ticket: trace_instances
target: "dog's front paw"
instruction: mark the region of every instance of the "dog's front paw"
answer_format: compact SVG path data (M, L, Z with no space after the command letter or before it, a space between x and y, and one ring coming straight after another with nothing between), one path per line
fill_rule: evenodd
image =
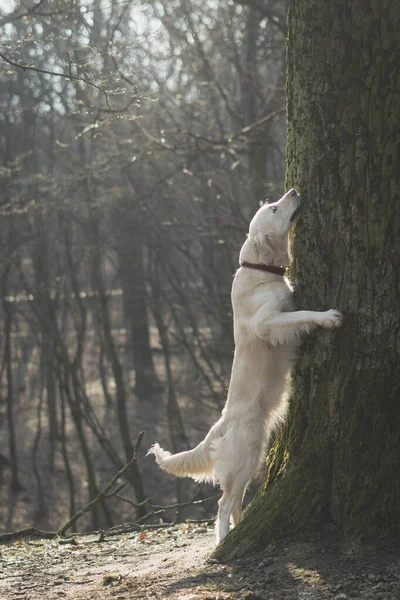
M340 327L343 322L343 316L341 312L335 309L331 309L323 313L323 319L321 325L324 327L329 328Z

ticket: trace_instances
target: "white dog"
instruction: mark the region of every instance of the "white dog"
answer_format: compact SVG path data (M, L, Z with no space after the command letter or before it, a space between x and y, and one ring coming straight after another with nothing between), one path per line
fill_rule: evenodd
M291 285L284 277L284 266L289 265L288 234L300 209L301 199L293 188L277 202L263 205L256 213L250 224L249 234L240 252L240 266L233 281L232 298L234 326L235 352L227 401L220 418L200 444L192 450L172 455L155 443L148 452L154 454L159 467L179 477L188 476L200 481L208 480L219 483L223 493L220 500L216 528L217 543L228 534L230 516L234 527L241 520L243 495L247 484L263 459L271 430L285 413L285 389L289 370L295 357L301 334L309 332L316 326L331 328L341 326L342 316L336 309L323 312L305 311L293 311Z

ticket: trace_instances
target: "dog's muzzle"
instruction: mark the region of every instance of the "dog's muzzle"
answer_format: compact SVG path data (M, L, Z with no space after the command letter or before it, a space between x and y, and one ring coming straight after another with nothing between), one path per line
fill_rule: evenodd
M298 194L293 188L289 193L298 200L298 205L295 209L290 218L290 222L293 222L300 213L302 208L302 203L301 198Z

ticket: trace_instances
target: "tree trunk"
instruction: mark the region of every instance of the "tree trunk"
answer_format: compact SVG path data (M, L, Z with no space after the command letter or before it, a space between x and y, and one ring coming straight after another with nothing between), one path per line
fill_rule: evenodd
M400 304L398 299L400 263L399 158L400 136L400 87L394 83L400 79L400 3L373 0L326 2L322 0L291 0L288 25L288 187L294 186L304 197L304 209L294 236L294 278L300 307L321 310L338 307L345 315L344 327L336 333L317 332L304 346L293 377L289 418L277 437L268 459L269 468L267 480L243 521L215 552L219 559L228 559L269 543L274 538L290 535L302 528L315 529L330 523L347 536L380 536L400 529Z
M15 409L16 398L14 392L13 369L13 346L11 337L13 325L13 315L12 304L3 298L2 303L5 316L4 322L5 336L4 360L6 365L7 381L7 414L10 458L11 460L11 470L12 474L11 481L11 488L15 491L21 491L23 488L20 482L19 473L18 455L17 448L17 439L14 413Z
M94 223L92 226L95 246L95 253L93 257L92 270L95 288L99 296L99 303L98 316L104 337L106 349L108 354L115 383L116 391L116 406L121 440L127 462L131 459L134 451L134 447L131 440L130 432L127 397L125 387L123 370L120 362L112 331L112 326L105 287L102 277L100 249L98 230ZM133 462L131 466L127 471L127 475L134 489L138 505L137 512L137 517L143 517L148 513L145 505L146 495L144 491L141 474L137 463Z
M47 323L43 323L41 330L42 341L41 350L41 359L43 363L46 391L48 432L49 446L48 460L50 468L53 472L55 459L56 445L59 436L57 401L57 386L55 377L54 356L54 340L51 332L49 332ZM51 298L51 281L52 277L50 265L51 261L51 252L49 251L48 232L45 224L42 219L38 217L35 224L39 235L34 247L33 258L34 273L36 285L36 298L39 303L44 314L54 320L54 302Z
M143 237L140 232L140 224L128 201L121 203L114 217L116 236L116 246L118 254L121 277L124 296L124 311L129 325L132 354L135 373L135 392L141 400L148 400L149 395L157 388L157 380L153 363L152 352L150 340L150 328L148 311L147 307L148 303L145 274L144 261Z
M255 6L250 5L246 8L247 12L241 50L241 96L244 126L253 125L260 117L256 94L258 84L256 55L259 41L259 29L262 16L260 12ZM268 139L266 133L268 125L263 128L265 132L264 136L258 132L253 133L249 141L248 166L251 195L250 202L255 211L265 199L266 194L265 179L266 158L268 146Z

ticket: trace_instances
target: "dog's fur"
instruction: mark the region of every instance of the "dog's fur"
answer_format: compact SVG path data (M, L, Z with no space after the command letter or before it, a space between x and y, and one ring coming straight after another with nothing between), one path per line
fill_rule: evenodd
M234 319L235 352L227 401L220 418L200 444L192 450L172 455L156 444L148 451L154 454L160 467L168 472L180 477L189 476L199 481L207 480L219 483L223 493L220 500L216 528L217 543L228 534L230 516L234 527L242 518L242 500L246 486L263 459L271 430L285 413L285 390L288 372L295 357L301 334L310 332L316 326L330 328L340 326L342 319L341 314L334 309L325 312L303 311L293 311L292 290L289 282L282 276L246 267L240 267L235 276L232 288L232 300ZM293 189L275 203L262 205L250 223L249 234L240 252L240 264L246 262L270 265L289 265L288 237L290 229L299 210L301 199Z

